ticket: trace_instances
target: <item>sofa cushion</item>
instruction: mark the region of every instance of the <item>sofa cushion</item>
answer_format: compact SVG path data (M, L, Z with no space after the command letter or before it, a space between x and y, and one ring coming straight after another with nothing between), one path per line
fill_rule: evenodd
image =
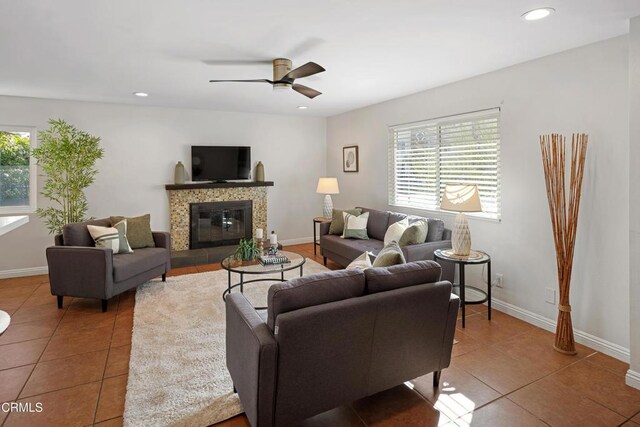
M352 260L358 257L363 252L368 249L360 244L362 243L367 242L372 242L372 240L365 240L343 239L339 236L331 235L322 235L320 241L322 251L332 252L349 260ZM373 242L378 242L374 240Z
M390 226L395 223L404 219L407 218L407 215L402 213L393 212L389 212L389 215L388 226Z
M344 229L342 236L344 238L351 238L368 240L367 225L369 218L369 211L356 216L343 211Z
M369 294L391 290L420 284L436 282L440 280L441 273L441 269L440 265L433 261L418 261L387 267L371 268L364 271L366 279L366 292Z
M361 249L361 251L369 251L376 254L383 249L384 245L382 241L371 239L367 240L362 240L356 241L354 247Z
M445 227L444 222L440 219L432 218L427 218L428 226L428 230L426 240L426 242L430 242L439 241L443 240L443 235Z
M369 220L367 226L367 232L369 237L374 239L383 241L387 229L389 218L389 212L366 208L361 208L363 213L369 212Z
M394 241L384 247L377 255L373 263L373 267L385 267L400 264L404 264L406 261L402 250L396 241Z
M307 307L343 300L364 295L365 281L364 273L360 270L339 270L296 278L270 287L268 291L268 325L273 331L277 315Z
M117 223L127 218L127 238L131 248L136 249L150 247L155 247L155 242L152 234L150 222L150 214L146 214L138 217L134 217L126 218L121 216L111 216L111 223L113 224Z
M385 234L384 241L385 246L393 241L399 242L405 231L409 226L407 218L397 221L389 225Z
M65 224L62 229L63 241L65 246L79 246L90 247L95 246L94 241L88 230L87 225L92 225L105 227L109 227L111 223L107 217L102 219L98 219L77 223Z
M113 256L114 281L119 282L130 278L159 266L165 264L167 260L167 249L163 248L145 248L136 250L132 253L118 254Z
M358 257L351 262L345 269L347 270L356 269L364 270L372 267L372 263L370 257L370 252L363 252L363 254Z

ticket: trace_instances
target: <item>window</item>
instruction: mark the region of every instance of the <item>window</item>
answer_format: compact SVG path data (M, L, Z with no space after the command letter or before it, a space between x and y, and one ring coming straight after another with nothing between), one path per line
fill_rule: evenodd
M457 183L478 184L483 211L482 216L500 219L500 145L499 108L480 112L390 127L389 160L389 205L430 210L439 210L441 192L447 183Z
M30 157L31 148L35 146L35 131L31 128L4 126L0 126L0 214L9 213L22 213L35 211L36 191L36 174L35 161Z

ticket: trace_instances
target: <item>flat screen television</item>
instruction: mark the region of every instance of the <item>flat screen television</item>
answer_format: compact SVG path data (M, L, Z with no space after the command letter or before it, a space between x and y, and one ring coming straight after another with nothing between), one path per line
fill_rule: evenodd
M216 181L221 182L229 180L235 180L248 179L250 175L251 165L251 147L243 146L191 146L192 164L192 181Z

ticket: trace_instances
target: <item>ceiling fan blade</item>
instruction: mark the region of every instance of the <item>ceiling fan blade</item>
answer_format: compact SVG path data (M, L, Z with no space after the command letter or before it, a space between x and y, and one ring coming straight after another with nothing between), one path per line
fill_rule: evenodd
M288 80L286 79L293 80L309 76L326 71L323 67L313 62L309 62L291 71L282 78L282 80Z
M317 96L322 94L322 93L316 90L303 85L297 84L293 84L292 89L308 97L308 98L312 99Z
M273 85L274 83L273 81L266 79L252 79L248 80L211 80L208 82L244 82L263 83L268 83Z

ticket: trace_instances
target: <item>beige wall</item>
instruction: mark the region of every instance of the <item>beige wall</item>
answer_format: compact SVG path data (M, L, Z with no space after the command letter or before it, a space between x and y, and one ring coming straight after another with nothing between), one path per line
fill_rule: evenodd
M629 291L630 311L630 343L631 357L630 370L627 376L627 382L636 388L640 388L640 244L640 16L631 20L629 39L630 101L630 109L629 113L630 121L629 185L630 241L630 287Z
M190 145L251 145L254 165L259 159L264 163L266 178L275 182L275 186L268 189L268 206L269 230L275 229L282 240L310 241L313 232L311 219L322 212L322 196L315 193L318 176L324 176L326 153L325 138L326 120L322 118L304 118L288 116L134 106L102 103L60 101L0 96L0 125L34 126L39 130L46 129L48 118L62 118L90 133L101 137L105 155L98 165L99 172L95 184L88 189L89 215L100 217L117 214L134 215L150 212L154 229L169 230L168 195L163 186L173 181L174 165L179 159L190 169ZM46 267L45 248L53 243L43 223L34 214L29 223L0 237L0 276L8 270ZM38 206L46 206L48 202L40 196Z
M387 180L388 126L493 107L501 106L501 161L502 223L470 218L474 246L490 253L493 258L492 272L504 274L504 288L494 288L494 296L505 303L500 307L550 329L557 316L557 306L545 302L545 287L557 288L555 257L538 138L542 133L579 131L591 134L577 240L571 295L575 328L584 332L582 340L622 359L628 359L629 337L629 238L629 199L628 40L624 36L575 49L462 81L329 118L327 126L327 173L338 177L341 193L333 199L338 208L357 205L386 209L398 209L388 205ZM341 167L342 145L360 145L360 174L344 174ZM417 212L440 217L451 224L453 217L450 213Z

